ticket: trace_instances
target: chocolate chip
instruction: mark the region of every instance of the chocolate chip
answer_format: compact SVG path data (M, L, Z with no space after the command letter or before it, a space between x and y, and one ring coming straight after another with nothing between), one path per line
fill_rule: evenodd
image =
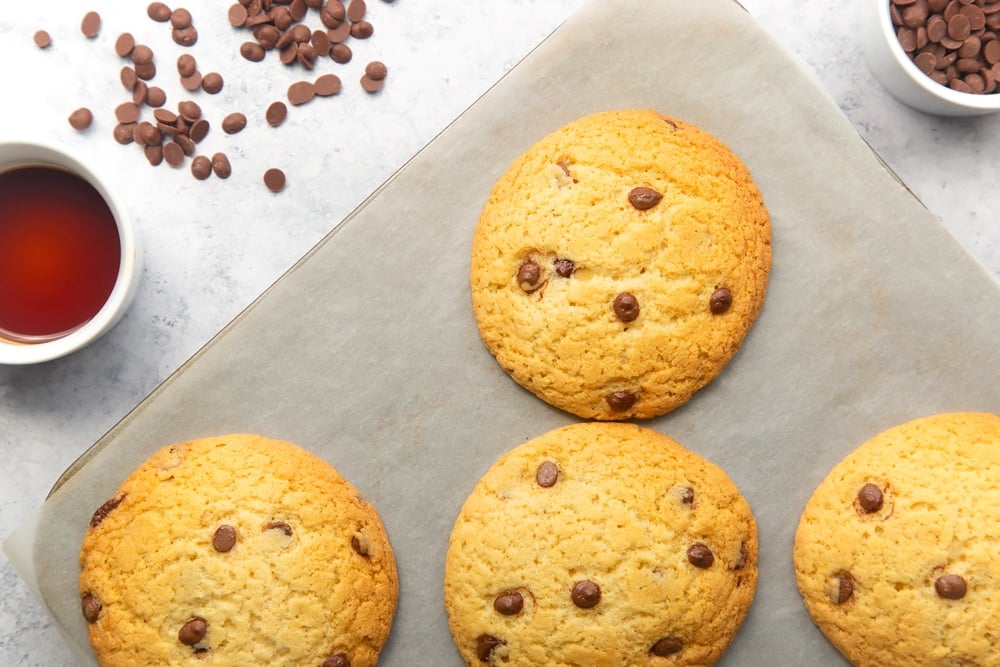
M127 90L132 90L137 85L138 77L133 67L123 66L120 72L120 80L123 86Z
M938 595L943 598L955 600L963 598L967 592L967 584L963 577L953 574L946 574L937 578L935 582L935 589Z
M554 271L561 277L568 278L572 276L576 269L575 263L571 260L567 259L556 259L554 262Z
M183 54L177 58L177 68L178 72L181 77L191 77L197 70L197 63L194 57L189 54Z
M313 47L318 55L328 55L331 47L331 42L327 33L322 30L314 30L311 36L311 43Z
M710 312L714 314L720 314L724 313L730 308L732 301L732 295L730 290L726 287L716 287L709 300Z
M231 164L227 156L224 153L218 152L212 156L211 161L212 168L216 176L223 179L228 178L232 172Z
M81 25L81 32L88 38L93 38L98 35L101 25L101 18L99 14L93 10L84 15Z
M86 593L81 600L81 608L82 614L87 623L94 623L98 620L103 607L96 597L90 593Z
M649 652L659 657L666 657L677 653L681 651L683 647L683 643L679 638L673 637L665 637L654 643Z
M159 22L166 22L170 20L171 14L170 8L164 2L152 2L147 8L147 15L153 20Z
M52 42L50 34L44 30L39 30L34 33L33 39L36 46L41 49L48 48Z
M140 113L139 106L132 102L126 102L117 106L115 110L116 117L120 123L133 123L138 120Z
M297 50L296 56L300 64L302 64L306 69L311 70L314 66L317 55L316 50L308 43L300 43Z
M482 662L489 662L492 651L498 646L506 643L506 642L492 635L482 634L476 639L476 654L478 659Z
M687 505L692 505L694 500L694 489L689 486L683 489L680 497L682 504Z
M360 555L367 558L370 556L370 546L368 537L360 530L354 534L351 539L351 545L353 550Z
M324 74L316 79L314 83L314 87L316 95L323 96L330 96L335 95L341 91L342 85L340 78L333 74Z
M315 97L316 93L315 87L313 83L308 81L299 81L290 85L287 92L287 96L290 103L297 106L304 104L310 101Z
M163 162L163 150L162 145L147 145L144 149L144 153L151 166L157 166Z
M151 48L145 45L138 44L134 46L130 54L132 62L137 65L142 65L152 63L154 59L154 54Z
M196 71L189 76L181 77L181 83L185 90L192 92L199 90L201 88L202 76L199 71Z
M286 182L286 178L284 172L277 168L269 168L264 175L264 183L269 190L276 193L284 189Z
M638 302L635 296L628 292L622 292L615 297L613 304L613 310L615 314L621 321L626 323L634 321L638 317L640 309Z
M340 652L330 656L323 662L321 667L350 667L350 660L346 653Z
M197 42L198 36L197 30L193 25L182 29L173 29L171 35L173 41L179 45L187 47L194 45Z
M273 530L277 530L283 532L286 536L290 536L294 533L291 527L288 523L281 521L273 521L269 523L264 527L264 531Z
M714 555L709 547L702 543L695 543L688 548L687 553L687 557L690 563L696 567L703 569L711 567L714 562Z
M539 465L536 472L535 479L539 486L546 488L554 486L557 481L559 472L556 464L551 461L545 461Z
M838 605L847 602L853 596L854 588L852 578L846 573L840 573L836 579L836 589L834 592L835 596L833 600Z
M236 3L228 9L228 20L233 27L241 27L245 25L248 17L248 11L242 4Z
M740 542L740 552L738 558L729 569L736 570L742 570L746 565L748 561L748 554L745 542Z
M240 47L240 52L243 57L248 60L254 62L262 61L265 57L265 49L260 44L252 42L244 42Z
M96 527L107 518L111 511L117 508L125 498L127 494L124 494L117 498L113 498L108 500L99 507L94 513L90 521L90 527ZM131 138L131 130L129 130L129 135Z
M135 64L135 71L138 78L143 80L148 81L155 77L156 71L156 65L152 62L141 64Z
M235 527L225 524L218 527L213 536L212 541L213 548L218 552L223 553L229 552L235 545L237 540L237 535Z
M234 134L244 129L247 123L247 119L245 115L239 112L235 112L225 116L221 124L223 131L227 134Z
M520 266L517 273L517 281L520 288L527 293L531 293L540 287L541 273L541 268L538 263L530 259L526 259Z
M370 22L362 20L350 24L349 33L352 37L359 39L366 39L372 36L374 31L373 25Z
M207 93L212 94L216 94L221 91L224 85L223 77L218 72L211 72L203 76L202 83L202 89Z
M184 152L180 145L175 141L171 141L163 145L163 156L168 165L175 168L180 166L184 161Z
M653 208L662 198L662 194L648 187L636 187L629 192L628 199L632 206L638 210L644 211Z
M588 580L584 580L575 583L572 589L571 596L573 603L580 608L588 609L594 607L600 602L601 596L601 588L595 583Z
M616 411L625 411L631 408L636 402L638 398L637 394L633 392L625 390L620 390L608 394L605 399L609 406Z
M275 101L267 109L265 115L267 123L273 127L278 127L283 123L287 116L287 107L282 101Z
M113 134L115 141L122 145L126 145L133 142L133 124L128 124L118 123L113 130Z
M387 74L387 67L380 61L372 61L365 67L365 74L371 79L375 81L380 81L386 78Z
M204 639L207 633L208 625L206 619L199 617L193 617L182 626L178 633L178 638L181 643L190 646L196 644Z
M360 82L363 89L367 92L373 94L379 91L384 86L384 80L375 80L371 78L366 74L361 77Z
M192 159L191 168L192 175L199 180L205 180L212 174L212 167L210 159L202 154Z
M122 32L116 40L114 48L116 53L119 57L128 57L132 52L135 46L135 41L133 35L127 32Z
M883 505L883 494L879 487L871 483L867 483L862 486L857 495L857 498L860 506L865 513L873 513L879 511Z
M494 602L494 608L500 614L509 616L518 614L523 608L523 596L518 591L508 591L497 596Z
M188 136L193 143L200 143L207 135L210 128L210 123L201 117L192 123L188 131ZM191 151L185 150L186 154L190 155ZM184 142L180 142L184 148Z
M352 59L353 53L348 45L340 43L331 45L330 54L331 59L338 64L346 64Z
M93 114L87 107L81 107L71 113L68 119L71 126L76 130L81 131L89 128L93 120Z
M155 108L160 107L166 102L166 94L164 90L156 86L148 86L145 103L151 107Z

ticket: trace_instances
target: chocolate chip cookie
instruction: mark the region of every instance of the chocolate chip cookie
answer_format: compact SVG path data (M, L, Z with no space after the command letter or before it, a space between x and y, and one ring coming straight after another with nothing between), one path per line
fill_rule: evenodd
M209 664L222 665L280 664L319 667L373 667L390 630L399 586L393 553L377 512L332 466L293 444L251 435L229 435L175 444L159 451L127 478L117 491L94 513L81 547L79 587L81 610L96 657L101 666Z
M804 510L795 537L794 560L799 590L815 623L846 658L857 667L962 667L1000 664L1000 526L1000 419L993 414L940 414L914 420L876 435L835 466L816 490Z
M455 523L446 557L444 599L455 644L467 664L522 667L711 665L725 652L753 600L757 578L757 537L755 520L746 501L724 471L661 434L632 424L589 422L559 428L512 449L491 467L473 489Z
M473 237L470 274L473 309L482 339L504 369L517 382L547 402L580 417L603 420L655 417L677 408L718 375L735 354L764 303L771 258L771 222L760 192L743 162L719 140L691 124L647 110L601 112L575 121L548 135L522 154L497 182L484 207Z

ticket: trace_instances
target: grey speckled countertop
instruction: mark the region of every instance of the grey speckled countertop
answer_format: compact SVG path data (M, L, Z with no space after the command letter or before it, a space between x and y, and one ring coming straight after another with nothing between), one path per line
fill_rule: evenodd
M229 76L225 90L202 105L216 114L242 109L251 119L251 127L237 135L211 134L206 150L227 150L235 166L230 180L198 182L185 173L150 169L135 147L121 147L110 140L112 110L122 97L112 45L118 33L128 30L157 50L164 88L173 83L172 61L180 51L169 39L169 29L146 18L144 2L126 8L111 0L93 0L84 8L67 0L51 0L40 10L28 3L10 5L0 18L1 137L36 136L67 143L100 165L129 202L145 248L145 268L136 302L122 322L96 344L63 360L34 367L0 367L0 448L5 462L0 485L0 538L5 538L41 503L58 474L252 301L350 211L579 6L583 0L512 0L496 3L454 3L443 0L369 1L374 37L356 44L355 59L336 70L329 61L319 71L336 71L346 83L341 96L294 109L287 124L277 132L258 122L265 106L300 76L270 60L257 64L245 63L234 50L243 35L234 36L223 11L206 0L187 2L202 36L193 51L204 71L218 70ZM911 111L889 96L867 71L858 38L862 0L835 6L782 0L744 0L743 5L780 42L810 67L858 132L993 278L1000 279L1000 115L966 119L945 119ZM71 665L70 654L8 561L0 556L0 665ZM366 61L385 60L391 73L384 91L366 96L357 82ZM92 107L98 120L88 134L76 134L65 121L70 111L83 104ZM290 177L287 191L273 196L264 189L259 176L270 166L281 166ZM78 30L84 9L97 9L105 19L100 37L88 42ZM53 48L43 52L32 45L32 34L41 27L53 34Z

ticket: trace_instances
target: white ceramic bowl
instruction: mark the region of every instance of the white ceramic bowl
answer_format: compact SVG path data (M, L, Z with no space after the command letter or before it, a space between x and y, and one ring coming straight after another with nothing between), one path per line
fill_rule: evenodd
M120 263L115 283L108 298L96 315L82 325L63 336L41 342L23 343L0 337L0 364L21 365L43 362L65 356L91 343L109 330L117 323L133 301L141 272L141 250L132 222L120 202L91 168L65 148L37 141L0 141L0 173L22 166L56 166L70 171L83 178L95 188L109 206L115 221L120 241Z
M948 116L967 116L988 114L1000 111L1000 93L986 94L963 93L937 83L922 72L910 59L899 43L889 12L890 0L863 0L862 4L864 8L861 19L861 27L864 51L869 66L875 76L891 94L905 104L915 109L932 114Z

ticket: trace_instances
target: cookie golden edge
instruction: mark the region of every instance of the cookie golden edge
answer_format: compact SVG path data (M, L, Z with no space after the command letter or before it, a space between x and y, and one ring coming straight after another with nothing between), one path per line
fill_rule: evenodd
M665 435L631 423L589 422L557 428L518 446L501 456L475 485L456 518L445 559L444 602L455 647L469 667L486 665L566 667L587 664L616 666L713 665L725 653L746 617L756 592L758 547L756 522L748 503L723 469L688 450ZM601 600L592 608L582 608L572 601L575 584L581 580L597 582ZM686 550L699 543L710 548L713 561L706 569L694 565ZM499 599L512 592L521 596L518 612L508 615L497 610L509 601Z
M665 414L687 403L696 392L714 380L735 355L763 307L771 264L771 220L761 193L744 161L719 139L692 124L647 108L597 112L574 121L541 138L511 164L494 186L481 213L472 242L470 276L473 310L482 340L506 373L517 383L549 404L583 418L601 420L648 419ZM709 330L712 341L694 354L643 342L657 362L641 361L639 370L613 368L611 363L597 371L572 362L587 352L585 344L576 352L523 363L538 351L511 332L521 324L511 321L518 318L495 299L496 290L519 291L516 267L506 267L499 277L494 271L498 250L492 238L510 203L526 199L519 180L526 170L537 168L538 153L553 149L560 135L586 125L586 132L601 132L600 124L634 124L651 134L684 133L685 155L690 158L689 144L699 145L695 155L705 160L705 172L724 172L733 183L733 195L722 207L737 220L724 223L746 238L740 240L742 256L728 269L716 271L718 279L700 286L700 307L706 307L720 285L732 290L733 306L716 320L726 320L723 332ZM608 196L626 198L632 185L654 186L665 191L675 190L668 177L647 166L637 171L636 182L625 177ZM548 255L558 259L560 249L534 247L532 240L519 251L523 256ZM560 281L556 277L532 294L538 299ZM569 174L574 165L566 168L558 155L547 156L553 170L557 164ZM612 393L627 398L628 406L612 405ZM605 341L595 340L593 345L612 345ZM613 346L605 357L616 357ZM704 338L697 331L690 338ZM677 368L670 367L676 355Z
M187 663L192 660L217 665L255 664L261 660L286 659L302 665L372 667L389 635L397 606L398 578L394 553L377 510L332 465L293 443L252 434L238 433L187 441L163 447L132 472L93 516L81 544L79 586L81 610L94 654L102 667ZM223 523L235 528L235 545L218 543L216 532ZM208 630L198 642L199 629L182 640L190 620L205 619ZM175 478L184 490L169 489Z
M990 665L1000 660L1000 572L999 531L996 524L997 490L1000 486L1000 417L991 413L951 412L916 418L876 434L837 463L813 492L802 513L794 538L793 557L797 586L808 614L830 643L855 667L944 667ZM947 582L955 577L961 578L961 597ZM947 584L939 592L941 577Z

